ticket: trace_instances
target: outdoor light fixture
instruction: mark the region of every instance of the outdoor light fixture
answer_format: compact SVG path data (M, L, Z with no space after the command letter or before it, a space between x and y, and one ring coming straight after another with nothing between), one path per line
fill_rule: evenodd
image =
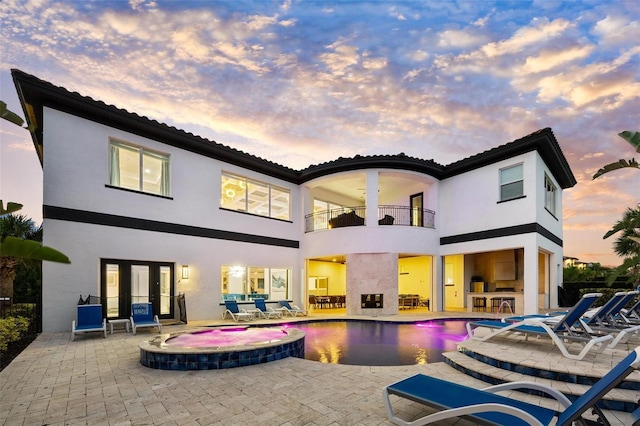
M189 266L187 265L183 265L182 268L182 279L189 279Z

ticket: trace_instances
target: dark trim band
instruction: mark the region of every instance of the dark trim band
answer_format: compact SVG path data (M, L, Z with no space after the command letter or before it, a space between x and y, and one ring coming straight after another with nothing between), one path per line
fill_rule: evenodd
M563 240L539 224L537 223L531 223L527 224L513 226L489 230L451 236L440 238L440 245L444 245L474 241L501 237L518 235L532 233L537 233L541 235L556 244L562 247L563 245Z
M115 215L44 205L42 218L107 226L173 234L258 244L299 249L299 241L269 237L198 227Z

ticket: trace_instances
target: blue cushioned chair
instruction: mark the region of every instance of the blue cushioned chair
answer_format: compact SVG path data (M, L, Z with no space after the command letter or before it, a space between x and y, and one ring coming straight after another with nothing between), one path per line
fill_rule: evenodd
M137 328L146 327L157 327L159 332L161 332L162 326L159 320L157 315L153 315L152 304L150 303L132 303L132 311L130 319L133 333L135 336Z
M284 300L280 300L282 301L279 301L280 308L278 309L280 310L284 313L294 317L300 314L304 316L308 315L307 314L307 311L302 309L295 305L290 305L288 301Z
M464 417L481 424L518 426L523 425L549 425L555 417L557 426L569 426L597 403L600 399L621 382L634 370L640 368L640 346L629 354L616 366L573 402L557 390L540 383L528 382L514 382L497 385L482 389L476 389L428 376L418 374L388 386L383 391L383 401L390 421L397 425L425 425L452 418ZM412 421L407 421L400 418L393 412L390 395L394 395L414 401L436 409L436 412ZM496 392L516 389L529 389L542 392L556 399L564 409L557 411L505 396L497 395ZM640 413L634 412L633 416L639 417ZM596 410L600 416L604 416L600 410Z
M282 315L282 311L277 311L270 307L268 309L265 302L264 298L259 298L254 300L255 308L252 312L260 317L266 318L280 318Z
M603 344L614 339L611 334L603 335L594 335L581 319L584 314L602 294L598 293L591 293L583 296L578 303L564 315L559 317L549 317L554 319L553 324L548 324L546 319L538 317L527 318L522 321L511 323L491 320L467 322L467 329L469 337L478 340L484 341L506 333L521 333L527 338L531 335L549 337L565 357L572 359L581 360L591 349L600 351L607 347ZM569 353L564 341L573 342L579 342L585 345L578 354ZM478 328L488 328L496 330L483 337L475 336L473 331Z
M222 319L224 319L229 315L236 323L240 320L244 320L249 321L254 319L253 313L250 313L245 310L240 310L238 306L237 301L233 300L225 300L225 304L226 310L222 315Z
M77 305L77 320L72 320L72 329L71 340L74 341L76 333L90 332L103 331L105 339L107 337L106 320L102 315L102 305L98 304Z

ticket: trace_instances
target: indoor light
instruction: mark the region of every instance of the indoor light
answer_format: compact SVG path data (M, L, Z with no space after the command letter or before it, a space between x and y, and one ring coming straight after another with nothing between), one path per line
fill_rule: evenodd
M183 265L182 268L182 279L189 279L189 266L187 265Z

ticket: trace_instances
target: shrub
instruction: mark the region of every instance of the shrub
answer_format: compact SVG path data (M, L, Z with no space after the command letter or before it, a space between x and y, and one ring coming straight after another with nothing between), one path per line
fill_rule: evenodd
M22 317L8 317L6 318L0 319L0 352L6 351L9 343L18 341L29 328L29 319Z

